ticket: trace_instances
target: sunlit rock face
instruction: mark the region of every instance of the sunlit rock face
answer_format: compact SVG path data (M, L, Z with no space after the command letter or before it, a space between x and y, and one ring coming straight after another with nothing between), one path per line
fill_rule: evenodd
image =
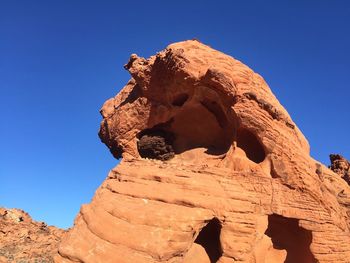
M186 41L170 45L166 49L147 59L133 55L125 66L132 78L116 97L107 100L101 110L103 118L99 134L114 156L122 159L119 165L111 170L107 178L97 190L91 204L83 205L75 221L75 225L65 236L59 247L56 262L89 262L93 263L124 262L244 262L277 263L349 262L350 254L349 215L350 199L349 187L341 177L310 157L308 142L291 118L272 93L262 77L240 62L197 41Z
M331 164L329 167L331 170L338 174L350 185L350 162L342 156L338 154L330 154L330 158Z
M29 214L19 209L9 209L0 207L0 263L7 263L13 262L34 263L39 262L46 263L53 262L53 258L57 253L58 244L65 231L62 229L57 228L53 226L48 226L43 222L37 222L32 219Z

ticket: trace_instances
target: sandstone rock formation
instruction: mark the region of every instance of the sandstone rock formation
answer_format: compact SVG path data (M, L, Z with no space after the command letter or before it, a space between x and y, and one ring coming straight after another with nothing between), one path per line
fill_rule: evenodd
M347 160L342 156L338 154L331 154L330 157L331 164L329 168L339 175L350 185L350 162Z
M3 263L15 262L28 263L46 263L53 262L53 257L57 252L58 244L62 236L65 231L61 229L52 226L48 226L42 222L34 222L29 215L22 210L16 209L10 209L0 208L0 262Z
M115 263L160 262L218 262L299 263L328 262L340 263L350 262L350 239L349 228L350 188L340 176L310 157L310 151L308 143L285 109L279 103L262 77L237 60L196 41L187 41L173 44L149 59L132 55L125 67L133 77L117 96L106 101L101 110L103 118L99 135L115 157L122 159L119 165L113 169L97 191L91 203L83 206L75 221L75 226L63 237L55 262Z

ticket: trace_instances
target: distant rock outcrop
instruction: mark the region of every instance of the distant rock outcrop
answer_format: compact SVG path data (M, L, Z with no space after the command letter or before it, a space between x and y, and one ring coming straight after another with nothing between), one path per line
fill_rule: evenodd
M331 154L330 157L331 165L328 167L336 173L339 174L350 186L350 162L342 156L338 154Z
M307 141L287 112L276 99L262 77L237 60L196 41L187 41L173 44L149 59L132 55L125 67L133 77L117 96L106 101L101 110L103 118L99 135L115 157L123 159L119 165L113 169L97 191L91 203L83 206L75 221L74 227L65 235L60 244L56 262L114 263L194 262L199 263L209 262L304 263L347 263L350 257L350 188L340 176L310 157L310 149Z
M16 209L10 209L0 208L0 262L3 263L17 262L26 263L46 263L53 262L53 257L57 252L58 244L62 236L65 231L61 229L52 226L48 226L42 222L34 222L29 215L22 210Z

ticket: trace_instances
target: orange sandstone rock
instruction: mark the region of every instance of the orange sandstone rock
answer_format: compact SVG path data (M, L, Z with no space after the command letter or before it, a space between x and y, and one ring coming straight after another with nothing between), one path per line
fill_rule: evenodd
M336 263L349 262L350 254L349 222L350 188L340 176L310 157L308 142L291 118L272 93L262 77L237 60L196 41L187 41L173 44L157 54L147 59L132 55L125 67L133 77L117 96L106 101L100 112L103 116L99 136L115 157L123 159L111 172L96 192L91 203L82 206L74 226L64 237L60 245L56 262L116 263L139 262L220 262L295 263L332 262Z
M331 154L330 157L331 164L329 168L333 171L338 174L350 185L350 162L347 160L342 156L338 154Z
M53 257L57 252L58 243L65 231L61 229L52 226L48 226L42 222L34 222L29 215L22 210L16 209L10 209L0 208L0 263L7 263L13 262L34 263L39 262L46 263L53 262Z

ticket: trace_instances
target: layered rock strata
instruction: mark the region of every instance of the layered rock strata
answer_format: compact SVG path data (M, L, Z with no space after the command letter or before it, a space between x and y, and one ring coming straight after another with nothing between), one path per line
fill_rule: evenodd
M119 165L111 171L106 179L97 190L91 203L82 206L73 227L65 236L60 244L56 262L116 263L139 262L210 262L309 263L336 263L349 262L350 254L349 216L350 198L350 188L340 176L310 157L309 144L289 115L274 96L262 77L237 60L196 41L186 41L173 44L157 54L147 59L133 55L125 66L132 78L117 96L106 101L100 112L103 116L99 136L115 157L122 159Z

